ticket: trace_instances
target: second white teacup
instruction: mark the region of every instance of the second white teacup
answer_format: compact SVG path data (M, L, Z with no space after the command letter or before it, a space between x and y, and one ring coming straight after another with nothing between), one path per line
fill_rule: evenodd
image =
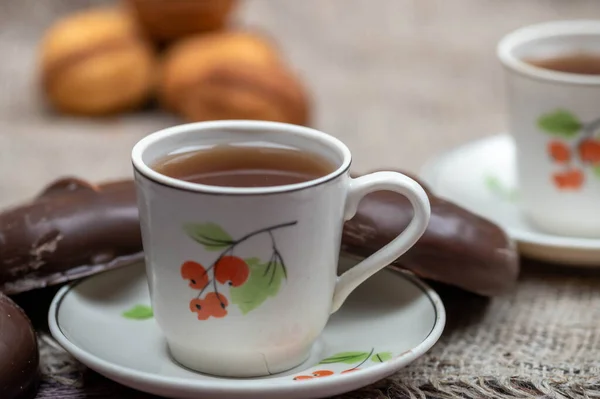
M523 210L532 224L544 231L558 235L586 237L600 237L600 213L598 209L600 196L600 20L576 20L550 22L521 28L505 36L498 45L498 56L506 70L509 119L509 126L516 143L519 188Z

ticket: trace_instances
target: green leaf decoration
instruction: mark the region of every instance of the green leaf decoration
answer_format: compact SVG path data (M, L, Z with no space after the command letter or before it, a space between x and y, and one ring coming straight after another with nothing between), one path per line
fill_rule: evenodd
M368 352L341 352L322 360L319 364L326 364L339 363L352 364L359 363L365 361L369 357L370 353Z
M550 134L566 138L570 138L577 134L578 131L582 128L582 124L575 115L568 111L563 109L558 109L554 111L540 116L537 123L539 128Z
M516 190L506 187L497 177L493 176L485 176L485 184L491 192L503 199L507 201L512 202L516 201L518 197Z
M270 264L261 262L258 258L245 259L250 271L248 280L242 285L238 287L232 287L230 291L230 299L232 303L238 306L242 314L246 314L258 307L270 297L275 297L278 293L280 289L282 281L285 276L282 263L274 262Z
M149 319L153 317L153 311L151 307L146 305L137 305L126 311L121 315L126 318L138 320L144 320Z
M218 251L226 248L233 243L232 237L218 225L214 223L197 224L191 223L183 225L183 228L187 235L197 242L204 246L207 251Z
M485 179L485 183L488 188L492 191L496 192L500 190L501 192L502 188L502 185L498 178L494 176L486 176Z
M594 174L597 178L600 178L600 165L596 165L595 167L594 165L592 169Z
M377 353L371 357L371 361L381 363L388 361L392 359L392 353L390 352L379 352L381 353Z

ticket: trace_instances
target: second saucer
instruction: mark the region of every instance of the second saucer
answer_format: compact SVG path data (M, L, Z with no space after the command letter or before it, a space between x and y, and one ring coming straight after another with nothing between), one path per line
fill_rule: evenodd
M519 205L519 194L516 182L515 147L512 137L505 133L478 140L459 147L428 163L421 171L420 176L436 194L496 223L506 230L510 236L518 242L520 252L527 257L554 263L583 266L600 267L600 239L580 238L548 234L538 230L523 217Z

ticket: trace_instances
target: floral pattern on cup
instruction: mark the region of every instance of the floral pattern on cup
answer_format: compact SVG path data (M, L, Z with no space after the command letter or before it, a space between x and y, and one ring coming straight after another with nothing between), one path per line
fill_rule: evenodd
M345 374L357 371L359 371L361 366L368 362L377 363L383 363L392 359L393 357L391 352L382 352L374 353L375 351L373 347L369 352L356 351L346 352L340 352L326 358L319 362L319 368L309 374L298 375L292 378L297 381L308 380L316 378L328 377L336 374L336 372L321 365L338 364L347 364L351 366L350 368L346 368L337 374Z
M227 316L229 305L237 305L242 314L246 314L262 305L270 297L275 297L278 293L283 281L287 279L287 271L283 257L277 246L274 231L295 225L298 221L293 221L264 228L251 232L237 239L233 239L225 230L215 223L192 223L184 225L183 229L190 238L203 246L206 251L219 253L210 264L206 266L194 260L187 260L181 265L180 270L181 277L188 282L189 287L199 291L197 295L189 301L189 310L196 314L198 320L207 320L211 318L222 318ZM266 261L256 258L241 258L235 255L235 250L238 245L262 234L266 234L270 237L272 245L272 252L270 258ZM228 298L222 290L224 285L230 285Z
M539 117L537 123L539 128L546 133L554 137L547 145L547 152L553 163L560 169L552 174L552 181L556 188L562 191L576 191L581 189L585 182L585 176L583 168L590 168L595 176L600 179L600 118L589 122L583 122L573 113L564 109L557 109Z

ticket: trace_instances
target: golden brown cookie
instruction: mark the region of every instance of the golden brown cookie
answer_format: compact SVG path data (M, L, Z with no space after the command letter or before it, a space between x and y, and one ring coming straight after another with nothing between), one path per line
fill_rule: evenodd
M166 42L199 33L218 30L226 26L229 16L238 2L237 0L125 0L128 8L150 38L158 42Z
M248 119L278 121L299 124L307 124L309 119L309 101L306 90L300 80L282 61L276 48L270 41L255 33L239 32L228 32L199 36L187 39L173 46L166 55L163 65L159 90L160 98L165 107L181 115L188 121L200 121L226 119Z
M40 53L41 78L43 91L48 99L59 111L72 114L93 115L110 114L137 108L147 101L152 91L156 76L156 60L150 47L141 37L137 30L136 25L124 10L116 8L104 8L78 12L56 22L46 34L41 44Z

